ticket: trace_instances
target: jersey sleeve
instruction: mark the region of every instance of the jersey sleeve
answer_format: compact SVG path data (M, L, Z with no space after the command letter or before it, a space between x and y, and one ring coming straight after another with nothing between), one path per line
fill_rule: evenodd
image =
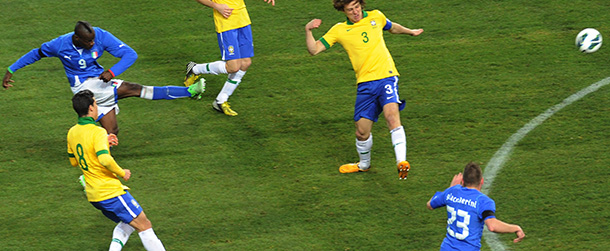
M138 56L136 52L130 47L117 38L112 34L100 28L96 28L96 36L99 36L101 42L105 51L108 51L111 55L121 59L109 69L116 77L127 70L130 66L134 64Z
M68 157L72 166L74 166L74 167L78 165L78 163L75 156L74 151L71 147L70 142L69 144L70 134L71 130L70 130L67 137L67 151Z
M444 193L445 192L436 192L430 201L430 206L435 209L446 205L444 198L445 198Z
M106 130L102 128L98 128L98 130L95 135L94 146L96 154L100 163L109 170L122 178L125 174L124 170L119 166L111 155L109 149L108 139Z
M41 59L42 57L40 54L40 49L36 48L27 53L20 58L14 63L10 66L8 67L8 71L12 74L16 71Z
M494 213L495 213L496 209L495 203L491 198L484 196L486 197L482 197L482 199L480 203L481 206L479 207L478 212L479 216L483 221L490 218L495 218L495 215L490 215L484 218L483 213L486 211L490 211Z
M334 25L327 33L320 38L320 40L324 46L328 49L334 45L338 40L338 32L337 26L341 23Z

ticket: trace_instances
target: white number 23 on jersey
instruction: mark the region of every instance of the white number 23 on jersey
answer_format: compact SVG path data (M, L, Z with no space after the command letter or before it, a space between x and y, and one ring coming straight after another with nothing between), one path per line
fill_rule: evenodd
M469 230L468 226L470 223L470 216L467 211L464 211L459 209L456 211L452 206L446 206L447 210L450 215L447 222L448 224L447 231L449 235L456 238L456 239L463 240L469 236ZM455 221L455 226L462 230L461 233L457 233L451 229L450 225L452 225ZM456 220L458 215L464 220L462 221Z

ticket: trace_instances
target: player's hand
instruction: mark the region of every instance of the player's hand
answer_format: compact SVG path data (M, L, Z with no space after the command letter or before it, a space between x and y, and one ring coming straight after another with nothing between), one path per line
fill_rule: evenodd
M450 185L450 187L454 186L458 184L462 184L463 178L463 174L461 173L459 173L455 175L454 176Z
M275 4L275 0L265 0L266 3L271 3L273 7Z
M412 31L411 35L413 36L417 36L424 32L424 30L422 29L415 29L417 30L412 30Z
M109 135L108 133L108 138L109 146L115 146L119 144L118 138L115 134L111 133Z
M128 169L124 169L125 175L123 177L124 180L127 181L130 179L131 175L131 171Z
M109 70L106 70L100 74L99 79L104 80L102 81L107 82L111 80L114 76Z
M217 4L216 10L225 18L229 18L231 16L232 12L234 9L229 7L228 5L224 4L219 4L218 6Z
M2 84L2 85L4 89L9 89L7 88L13 87L13 85L9 83L14 83L14 82L11 78L13 74L11 73L7 70L3 79Z
M305 28L307 29L305 30L312 30L317 28L321 25L322 21L321 19L314 19L312 20L307 24Z
M512 241L515 243L519 242L525 238L525 234L523 230L522 230L520 226L517 232L516 231L517 238L516 238Z

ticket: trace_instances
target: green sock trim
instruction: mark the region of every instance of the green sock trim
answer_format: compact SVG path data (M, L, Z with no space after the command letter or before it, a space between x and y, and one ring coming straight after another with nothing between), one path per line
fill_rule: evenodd
M123 242L117 238L113 238L112 241L112 242L116 242L120 244L122 248L124 246Z
M14 71L11 70L10 67L7 67L7 70L12 74L14 74Z
M206 68L207 72L210 72L210 68L209 65L211 64L207 63L209 64L206 64Z
M227 82L234 84L239 84L239 81L235 81L235 80L228 79Z

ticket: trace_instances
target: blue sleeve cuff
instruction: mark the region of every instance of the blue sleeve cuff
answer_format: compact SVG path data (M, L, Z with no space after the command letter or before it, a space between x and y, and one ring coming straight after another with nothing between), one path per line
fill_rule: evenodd
M388 19L386 19L386 24L383 28L384 31L390 30L392 27L392 22Z

